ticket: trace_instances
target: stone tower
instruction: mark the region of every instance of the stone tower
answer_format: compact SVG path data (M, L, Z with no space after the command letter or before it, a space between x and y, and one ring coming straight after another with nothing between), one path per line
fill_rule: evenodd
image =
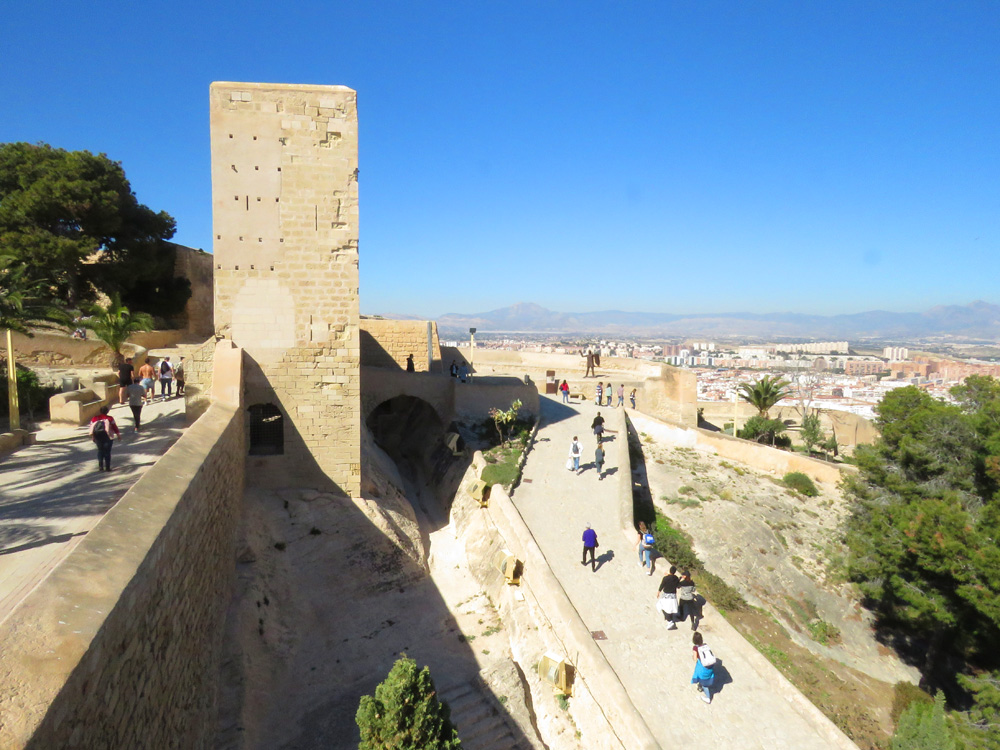
M248 481L275 486L332 482L344 495L360 495L360 384L358 266L358 154L356 92L346 87L216 82L210 89L216 332L244 348L246 359L245 401L249 408Z

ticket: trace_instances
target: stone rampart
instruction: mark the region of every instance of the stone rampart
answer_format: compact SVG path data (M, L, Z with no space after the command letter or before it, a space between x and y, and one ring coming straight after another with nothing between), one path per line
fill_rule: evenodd
M0 748L209 748L215 731L216 678L225 612L234 587L236 530L243 491L244 413L241 403L218 400L118 502L76 548L0 625ZM235 350L221 352L216 368L238 382L241 353ZM240 393L231 388L219 395Z
M430 371L441 372L441 353L436 323L429 321L393 320L365 318L360 320L361 366L397 368L405 369L408 355L412 355L416 372ZM430 325L430 356L428 356L428 325Z
M478 452L458 489L452 510L453 518L469 542L468 553L472 570L496 604L505 623L511 632L511 645L523 671L528 673L545 651L554 651L566 657L576 669L572 702L574 719L585 736L603 738L600 747L645 750L659 747L645 722L631 701L624 687L554 574L517 509L501 486L493 485L488 507L481 510L469 491L486 464ZM517 598L494 566L495 556L507 548L525 563ZM526 674L530 683L537 679Z
M186 336L201 339L211 335L214 331L213 256L202 250L175 244L176 253L175 257L174 276L189 279L191 295L187 301L179 323L183 323L183 329Z

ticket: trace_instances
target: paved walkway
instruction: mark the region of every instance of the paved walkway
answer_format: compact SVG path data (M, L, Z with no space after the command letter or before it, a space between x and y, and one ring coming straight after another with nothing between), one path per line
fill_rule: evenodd
M39 434L41 442L0 457L0 622L56 566L134 483L182 434L185 423L183 398L144 406L142 432L134 432L131 410L126 406L114 406L111 411L122 433L122 440L114 442L111 473L97 472L96 449L88 436L86 427L46 430Z
M668 631L661 614L655 610L656 591L669 566L661 559L650 578L639 565L633 539L620 530L617 482L631 482L627 467L604 466L615 473L600 482L592 463L596 442L589 427L598 408L591 403L568 406L543 396L541 426L536 444L525 464L522 482L512 498L561 584L590 631L603 631L608 639L597 642L662 747L716 747L762 750L820 750L838 746L825 726L786 698L788 686L778 686L779 674L756 654L709 605L704 608L705 618L699 628L723 666L716 670L716 694L711 705L703 704L690 682L693 669L690 623L681 623L677 630ZM582 533L589 522L598 533L600 566L595 573L581 565ZM575 475L564 467L573 435L578 436L584 448L581 474ZM614 408L600 408L613 430L621 419ZM627 440L623 431L614 436L615 440Z

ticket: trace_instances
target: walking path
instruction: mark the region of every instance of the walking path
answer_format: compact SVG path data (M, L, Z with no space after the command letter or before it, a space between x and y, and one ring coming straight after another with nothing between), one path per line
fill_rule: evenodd
M600 482L593 465L595 442L590 426L598 409L592 402L567 406L545 396L541 400L542 419L536 443L525 464L522 481L512 498L555 574L590 631L603 631L607 638L597 642L661 747L719 747L760 750L801 750L855 747L707 604L699 628L723 666L717 668L712 705L703 704L690 681L693 670L690 622L681 623L677 630L668 631L662 615L655 609L657 586L670 565L660 558L651 577L639 565L634 536L626 537L620 526L618 482L631 482L629 467L606 464L604 470L615 472ZM598 532L598 570L581 566L582 533L588 523ZM579 476L565 469L572 436L578 436L584 449ZM613 439L627 441L621 410L601 407L607 426L619 431ZM608 448L609 461L618 451Z
M39 443L0 457L0 621L4 620L18 603L65 557L137 480L181 435L185 426L184 399L176 399L144 406L142 432L134 432L131 410L126 406L114 406L111 411L122 433L122 440L115 440L112 455L112 473L97 472L96 448L88 436L88 427L45 430L38 434Z

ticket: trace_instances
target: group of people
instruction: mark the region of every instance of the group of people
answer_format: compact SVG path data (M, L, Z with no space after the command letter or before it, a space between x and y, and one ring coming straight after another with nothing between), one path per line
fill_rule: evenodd
M606 453L603 446L605 432L615 432L604 427L604 420L599 411L593 421L591 427L592 431L596 438L595 458L594 465L600 481L604 479L604 466L606 459ZM580 462L582 455L582 446L577 436L574 436L570 445L566 468L578 474L582 472Z
M464 362L460 365L453 359L449 369L450 377L457 378L463 383L468 382L471 377L471 372L466 362Z
M612 383L608 382L606 386L599 382L596 386L595 395L595 405L611 407L614 393ZM566 380L563 380L559 387L563 403L569 403L570 389ZM617 398L617 403L615 408L624 406L625 390L624 384L620 384L616 392ZM636 409L636 397L637 389L633 388L629 394L629 398L632 408ZM606 403L603 402L606 397Z
M656 609L663 614L668 630L676 630L679 623L690 618L692 634L692 653L695 665L691 680L703 702L711 704L717 659L697 628L700 618L695 584L688 569L683 570L678 577L677 567L671 564L668 575L663 576L655 595L657 601ZM655 538L645 523L640 521L636 546L639 556L638 564L647 569L647 575L652 575ZM599 545L597 533L588 522L582 536L583 547L581 565L585 566L589 563L593 573L597 570L595 553Z
M155 383L160 382L161 400L165 401L174 395L173 384L177 385L176 396L183 396L185 390L184 357L175 365L171 363L169 357L165 357L154 366L147 359L136 373L132 358L126 358L118 368L119 388L119 405L128 404L132 413L135 433L142 431L141 416L143 406L156 400ZM113 441L121 438L121 432L108 406L103 406L98 414L90 420L89 435L97 447L99 471L110 472Z

